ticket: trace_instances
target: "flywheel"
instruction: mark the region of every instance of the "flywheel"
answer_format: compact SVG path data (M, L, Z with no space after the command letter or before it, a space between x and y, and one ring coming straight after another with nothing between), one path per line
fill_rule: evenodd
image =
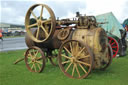
M36 4L32 6L31 6L27 12L25 19L25 26L27 34L28 34L33 41L40 43L44 42L50 39L53 35L55 31L56 24L56 20L54 19L56 19L54 13L51 8L44 4ZM35 29L36 30L36 34L34 35L31 31L31 29Z

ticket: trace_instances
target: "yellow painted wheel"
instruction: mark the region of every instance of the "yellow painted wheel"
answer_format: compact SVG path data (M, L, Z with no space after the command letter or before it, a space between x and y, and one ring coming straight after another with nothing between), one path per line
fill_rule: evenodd
M26 51L25 58L26 67L27 67L29 71L34 72L42 72L43 68L44 70L45 64L45 59L43 51L39 48L34 46L32 47L31 47Z
M53 35L55 31L56 22L55 18L56 19L54 14L51 8L44 4L36 4L32 6L31 6L27 12L25 19L25 26L27 34L28 34L33 41L41 43L42 42L49 40ZM34 35L31 31L31 29L36 29L36 34ZM32 23L30 21L32 20L32 21L36 21Z
M88 46L85 45L78 41L74 40L68 40L70 41L65 41L67 42L63 43L59 50L58 60L59 62L59 66L64 74L69 77L71 78L75 78L80 79L87 77L90 72L91 72L93 65L94 59L93 61L93 56ZM66 52L64 55L63 51L67 51ZM68 52L68 56L67 54Z

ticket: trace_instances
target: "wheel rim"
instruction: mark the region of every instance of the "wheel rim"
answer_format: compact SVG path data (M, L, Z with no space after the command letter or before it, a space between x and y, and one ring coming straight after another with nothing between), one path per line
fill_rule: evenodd
M31 38L33 40L36 42L42 42L46 41L51 38L54 33L56 24L55 16L52 10L47 5L43 4L36 4L31 7L29 9L26 15L25 20L25 24L26 30L28 34ZM43 11L45 8L49 16L49 19L43 20L45 19L43 15ZM37 17L37 15L33 12L37 9L35 8L38 8L41 7L41 12L39 13L39 17ZM29 30L34 28L36 27L37 33L36 31L36 35L33 35L31 31ZM34 18L36 22L34 24L30 24L30 21L31 17L35 17Z
M45 63L45 58L43 53L40 48L36 47L32 47L30 48L26 51L25 58L25 62L27 67L29 71L34 72L40 72L44 69Z
M111 46L113 54L113 58L115 58L119 50L119 46L117 41L113 38L112 37L108 37L109 43Z
M89 47L88 47L84 45L78 41L74 40L70 40L66 42L60 47L59 52L58 61L59 59L59 65L63 73L67 76L71 78L75 78L80 79L87 77L89 73L90 73L93 66L93 61L94 63L92 53L90 52ZM64 54L63 53L64 50L68 52L68 55Z
M111 46L112 45L108 44L108 52L106 57L108 58L108 62L103 65L102 66L100 69L101 70L105 70L109 65L110 67L110 63L111 65L113 55Z

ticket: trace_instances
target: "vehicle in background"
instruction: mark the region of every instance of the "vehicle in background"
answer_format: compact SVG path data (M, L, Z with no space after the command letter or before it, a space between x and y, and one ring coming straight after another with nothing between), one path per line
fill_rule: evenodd
M104 28L107 34L109 42L111 45L113 52L113 57L116 57L117 54L119 54L119 56L125 56L126 54L127 48L126 35L126 31L122 25L121 25L112 12L107 13L96 16L97 23L98 22L103 24L97 24L101 26L100 27Z

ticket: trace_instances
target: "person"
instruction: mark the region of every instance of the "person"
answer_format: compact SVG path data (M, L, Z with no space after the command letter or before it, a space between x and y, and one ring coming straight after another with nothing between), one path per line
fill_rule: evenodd
M1 31L0 34L0 38L3 42L3 37Z

